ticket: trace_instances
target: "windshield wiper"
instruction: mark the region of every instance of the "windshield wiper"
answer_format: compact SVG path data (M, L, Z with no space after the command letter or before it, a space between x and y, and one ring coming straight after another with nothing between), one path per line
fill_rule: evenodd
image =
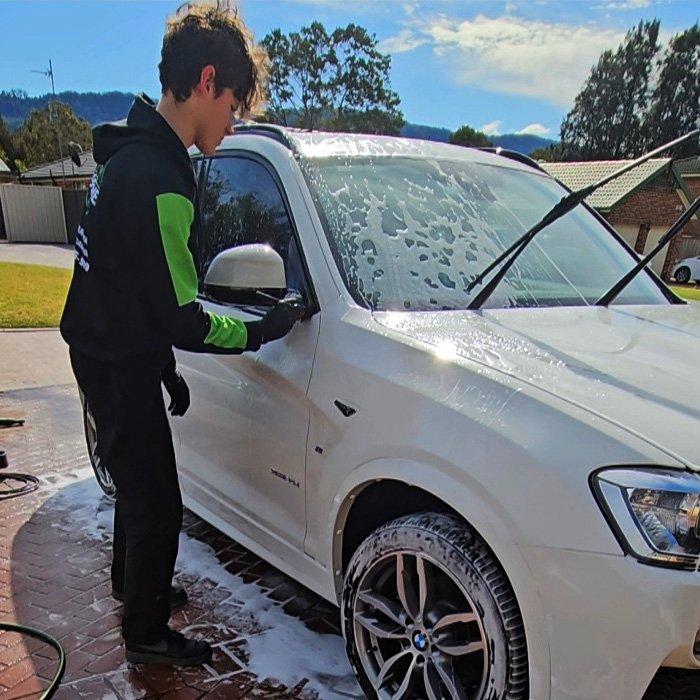
M537 233L569 212L577 206L587 197L599 188L657 155L698 136L700 130L696 129L681 137L665 144L651 151L603 178L595 183L568 194L557 203L534 225L528 230L473 280L467 286L468 293L478 284L497 266L506 261L493 277L468 306L470 310L479 309L491 295L510 268Z
M609 290L595 302L595 305L606 306L610 304L661 249L681 231L700 207L700 197L697 197L692 203L661 238L653 250L642 259Z

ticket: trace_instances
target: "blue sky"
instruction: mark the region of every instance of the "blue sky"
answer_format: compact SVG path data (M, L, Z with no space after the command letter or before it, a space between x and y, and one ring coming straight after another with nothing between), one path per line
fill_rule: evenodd
M277 26L287 33L318 19L330 30L355 21L377 36L381 49L392 55L391 87L399 94L405 118L410 122L454 129L465 123L489 133L529 132L557 139L561 120L573 105L573 100L603 49L617 47L627 30L642 19L660 18L663 39L692 26L700 17L699 0L533 0L529 1L411 0L239 0L238 5L258 39ZM44 69L52 59L57 90L146 92L158 96L157 64L165 19L180 3L157 0L138 2L99 0L74 1L0 0L0 90L21 89L34 96L51 91L48 77L31 71Z

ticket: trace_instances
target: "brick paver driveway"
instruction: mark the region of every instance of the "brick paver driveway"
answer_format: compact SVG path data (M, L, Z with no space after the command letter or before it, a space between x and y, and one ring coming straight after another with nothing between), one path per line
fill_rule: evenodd
M205 667L187 670L130 665L125 662L120 632L120 605L111 598L108 574L112 504L99 493L87 462L76 390L70 385L64 385L0 392L0 418L25 418L25 426L0 430L0 448L7 451L11 471L33 474L41 479L40 489L29 495L0 500L0 621L20 623L41 629L59 639L67 653L67 670L56 698L120 698L126 700L142 698L323 698L361 698L344 653L337 610L187 512L177 576L190 592L191 604L173 617L174 626L215 642L214 660ZM56 669L56 654L46 644L11 632L0 632L0 698L37 698Z

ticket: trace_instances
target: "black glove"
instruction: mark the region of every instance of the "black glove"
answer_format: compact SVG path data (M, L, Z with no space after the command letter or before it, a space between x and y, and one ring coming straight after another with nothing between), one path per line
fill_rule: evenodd
M173 359L161 373L161 379L171 399L168 409L172 416L184 416L190 405L190 394L189 389L182 375L178 372L173 357Z
M289 332L297 321L301 319L305 311L304 307L299 296L295 294L286 297L278 301L273 308L269 310L259 323L262 336L262 342L264 343L281 338Z

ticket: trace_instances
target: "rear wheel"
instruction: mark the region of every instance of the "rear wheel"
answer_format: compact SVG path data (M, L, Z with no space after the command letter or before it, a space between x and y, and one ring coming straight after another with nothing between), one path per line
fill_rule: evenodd
M342 601L344 633L349 657L366 697L376 700L395 700L419 698L423 700L527 700L529 683L524 628L514 593L495 557L477 535L456 516L430 513L403 517L381 527L369 536L352 557L346 576Z
M690 280L691 274L689 267L683 266L677 270L674 276L677 282L682 283L686 283Z
M89 406L85 398L82 394L80 396L83 409L83 422L87 446L90 460L97 482L104 493L111 498L116 497L116 487L106 467L97 453L98 439L98 434L95 421Z

